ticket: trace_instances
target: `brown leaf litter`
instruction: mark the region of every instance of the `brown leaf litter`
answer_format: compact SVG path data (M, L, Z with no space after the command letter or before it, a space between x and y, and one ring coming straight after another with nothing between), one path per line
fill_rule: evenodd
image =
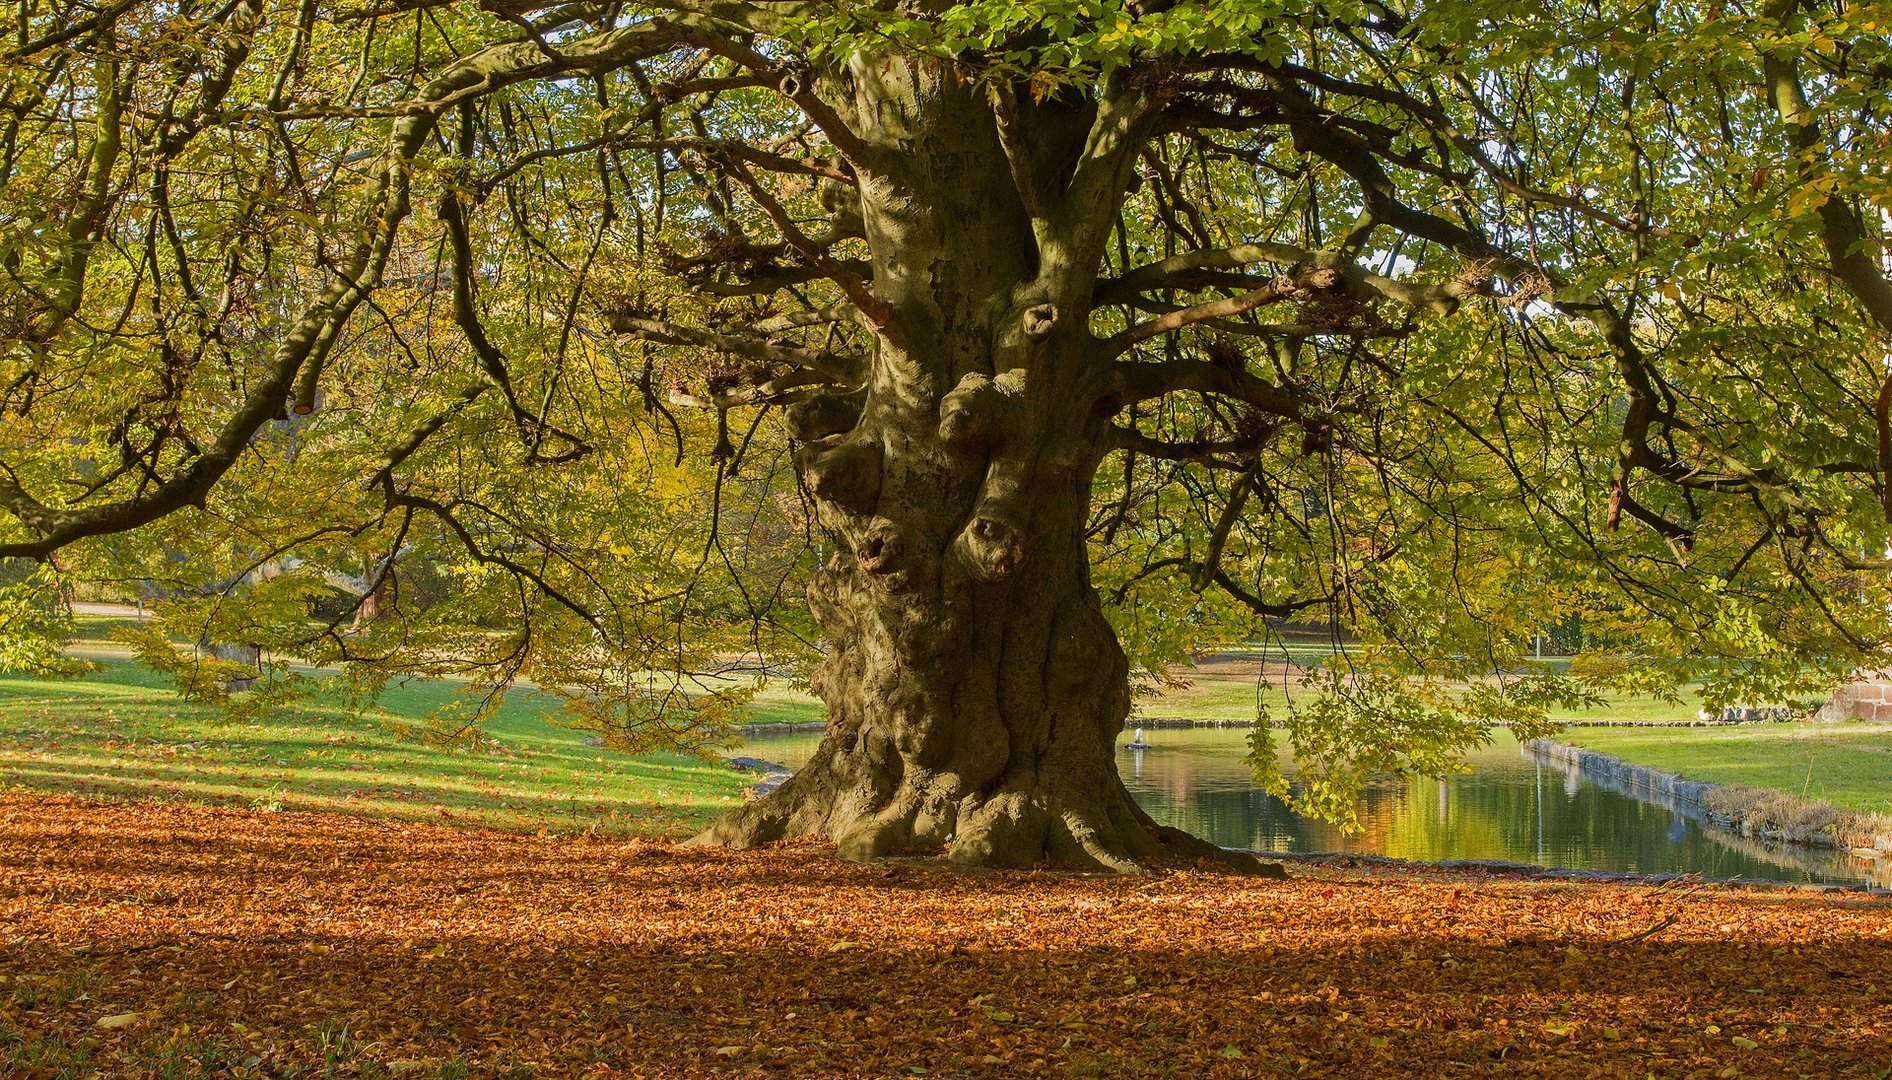
M847 865L812 841L747 853L690 850L644 841L541 837L311 814L145 805L0 794L0 1074L19 1076L1100 1076L1885 1076L1892 1067L1892 905L1882 896L1704 886L1529 881L1505 877L1313 867L1284 882L1183 867L1134 878L1087 878L1052 871L967 874L925 864Z

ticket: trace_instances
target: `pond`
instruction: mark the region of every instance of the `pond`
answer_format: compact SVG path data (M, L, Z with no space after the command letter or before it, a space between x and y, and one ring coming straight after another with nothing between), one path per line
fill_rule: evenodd
M1383 779L1368 787L1358 815L1364 831L1348 835L1336 826L1294 814L1279 800L1259 790L1245 761L1249 731L1237 728L1147 729L1150 751L1118 751L1120 770L1131 792L1152 817L1227 847L1288 852L1341 851L1424 861L1456 859L1499 860L1550 867L1650 873L1694 873L1713 878L1741 878L1809 883L1892 885L1892 869L1830 850L1764 843L1703 825L1673 810L1607 788L1559 764L1538 758L1504 733L1468 758L1469 773L1447 779ZM815 749L819 732L752 736L742 752L798 768ZM1284 769L1292 777L1292 763L1284 753Z

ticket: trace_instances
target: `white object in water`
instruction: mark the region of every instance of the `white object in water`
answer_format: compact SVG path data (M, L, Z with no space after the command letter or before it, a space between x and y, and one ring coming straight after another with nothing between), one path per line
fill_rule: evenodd
M1133 745L1145 745L1144 734L1143 728L1139 727L1134 731L1133 740Z

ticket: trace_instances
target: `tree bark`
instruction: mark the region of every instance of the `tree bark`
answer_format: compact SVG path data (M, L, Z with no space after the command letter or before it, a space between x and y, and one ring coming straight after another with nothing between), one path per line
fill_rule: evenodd
M797 834L831 835L844 858L869 859L900 851L947 851L955 862L1020 867L1048 858L1087 869L1126 872L1159 854L1228 857L1221 849L1155 822L1132 801L1117 772L1115 745L1129 710L1127 664L1089 580L1085 535L1091 480L1104 451L1109 414L1086 316L1095 271L1072 272L1069 251L1047 251L1045 221L1028 206L986 97L945 70L884 57L827 78L823 89L863 144L854 153L862 220L873 268L875 352L865 388L797 405L789 415L801 475L837 548L808 591L829 651L813 683L830 710L827 732L813 759L780 789L727 815L698 842L741 847ZM1082 146L1092 110L1033 105L1037 170L1054 178Z
M704 841L740 847L788 836L819 834L833 837L843 858L870 859L900 851L947 851L954 862L1017 867L1048 858L1090 870L1134 871L1141 859L1159 855L1222 856L1218 848L1157 824L1133 802L1116 769L1116 745L1129 709L1127 663L1086 576L1080 527L1085 503L1076 476L1032 485L1036 511L1016 547L1011 573L997 575L976 564L963 543L925 544L914 522L884 531L878 549L837 553L809 592L830 649L814 683L831 712L826 734L814 757L781 789L733 812L705 834Z

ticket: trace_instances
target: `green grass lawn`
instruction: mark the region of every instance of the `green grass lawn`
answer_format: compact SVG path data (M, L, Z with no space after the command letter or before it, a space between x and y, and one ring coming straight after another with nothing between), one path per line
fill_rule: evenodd
M103 658L101 672L72 681L0 675L0 784L19 789L143 799L199 801L278 809L330 810L411 820L450 821L506 828L568 832L595 830L615 835L677 835L697 830L738 799L750 776L701 759L674 755L634 757L584 743L585 733L548 722L543 713L550 703L530 692L514 692L485 730L498 744L483 750L440 749L405 737L398 730L458 696L455 683L413 681L388 688L378 705L358 714L340 707L301 704L256 723L231 722L215 709L180 701L162 678L124 659Z
M1247 642L1213 648L1210 654L1218 658L1279 662L1286 659L1304 667L1329 662L1349 652L1347 644L1336 644L1330 640L1320 638L1310 639L1293 638L1285 641Z
M1572 728L1561 737L1564 741L1638 764L1680 774L1698 781L1770 788L1856 812L1892 813L1892 724L1855 721L1840 723L1799 722L1719 727L1663 728Z
M1182 672L1187 675L1187 685L1164 687L1153 693L1134 697L1133 725L1138 718L1177 719L1195 721L1252 721L1256 718L1258 705L1264 703L1278 715L1288 703L1277 679L1264 680L1252 675L1229 677Z
M1258 686L1254 676L1235 678L1191 676L1188 686L1166 687L1153 694L1136 696L1132 723L1139 717L1204 721L1227 720L1253 721L1258 700L1265 700L1277 711L1286 706L1279 684ZM825 718L825 706L811 694L773 685L757 694L750 707L755 724L822 722Z
M1136 696L1132 724L1138 717L1198 721L1253 721L1260 702L1279 714L1288 704L1277 677L1259 681L1255 675L1225 675L1214 670L1180 667L1174 672L1184 683ZM1681 704L1670 704L1649 697L1609 696L1605 705L1594 709L1552 711L1552 718L1559 721L1598 720L1633 722L1692 720L1699 706L1694 694L1686 694ZM826 718L825 706L811 694L778 681L757 693L750 706L751 722L762 725L822 723ZM1296 664L1306 666L1331 661L1337 653L1330 640L1293 638L1283 643L1243 644L1215 650L1213 656L1229 659L1281 661L1285 650ZM132 621L114 616L80 615L77 648L89 656L125 656L129 651L112 639L113 630ZM397 712L407 708L402 702L390 705ZM541 707L533 704L526 712L536 715Z
M1137 697L1135 717L1193 720L1254 720L1258 702L1267 704L1278 719L1289 702L1281 687L1278 676L1260 681L1253 675L1234 676L1188 673L1188 685L1162 688L1158 693ZM1603 705L1586 709L1553 709L1549 715L1555 721L1610 721L1636 723L1693 720L1700 705L1694 693L1685 693L1679 703L1667 703L1652 697L1607 694Z
M751 702L752 722L759 724L802 723L821 723L825 718L825 706L812 695L779 682L760 691ZM120 628L136 625L134 620L117 616L83 614L74 617L77 630L72 647L77 654L99 660L124 659L130 656L130 648L113 636ZM417 717L451 696L451 684L441 684L441 694L435 695L419 692L417 683L412 689L419 694L418 698L403 697L408 691L390 695L384 702L394 714L420 709L409 718ZM532 695L516 695L522 704L519 715L537 717L547 705L543 702L531 700Z
M1682 692L1680 702L1670 703L1654 697L1622 694L1606 694L1602 705L1593 708L1577 709L1552 708L1549 712L1551 720L1566 723L1580 721L1603 721L1629 723L1648 723L1694 721L1701 707L1698 693L1693 688Z
M811 694L781 685L772 685L758 692L750 704L752 722L759 724L822 723L826 717L826 706Z
M457 683L417 681L391 686L376 706L359 713L331 704L289 707L260 722L233 722L212 708L177 700L166 680L130 662L109 634L123 619L84 617L78 649L103 664L101 672L73 682L0 675L0 786L128 798L214 802L260 808L331 810L401 819L451 821L506 828L567 832L595 830L616 835L676 835L694 831L737 800L749 777L716 764L681 756L634 757L584 743L585 733L547 721L549 701L528 690L514 692L485 730L498 744L483 750L443 749L418 742L400 731L458 696ZM1259 701L1279 712L1287 702L1278 682L1211 670L1192 672L1188 683L1138 698L1136 716L1204 721L1253 719ZM758 693L750 712L758 723L820 722L825 707L809 694L778 683ZM1625 698L1559 719L1659 720L1692 717L1696 704ZM1644 732L1581 730L1579 741L1602 750L1604 740L1640 740L1653 747L1728 736L1730 729L1691 729ZM1806 767L1805 747L1783 767L1792 784L1740 774L1726 779L1799 791ZM1822 784L1847 786L1851 759L1833 766L1814 764ZM1884 808L1886 795L1869 791L1846 805ZM1648 763L1685 772L1695 761L1685 753L1682 764ZM1638 750L1623 754L1641 762L1647 756ZM1880 730L1880 750L1892 740ZM1883 771L1876 785L1892 787Z

